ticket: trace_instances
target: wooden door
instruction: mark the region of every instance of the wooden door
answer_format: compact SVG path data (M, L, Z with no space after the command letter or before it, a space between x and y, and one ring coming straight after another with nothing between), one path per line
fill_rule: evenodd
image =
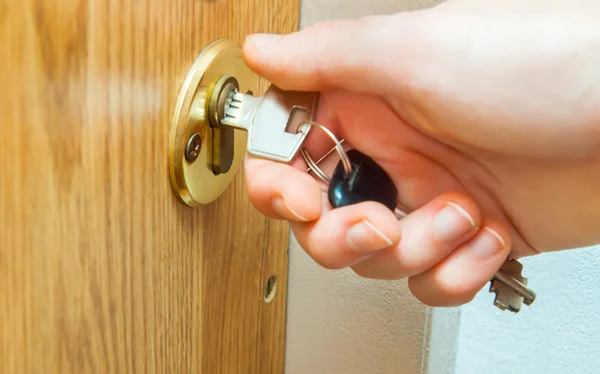
M240 42L250 32L290 32L297 28L299 0L152 1L148 0L1 0L0 11L0 374L40 373L281 373L283 369L288 230L285 224L263 218L248 202L241 170L234 183L216 203L195 210L181 205L170 188L167 160L169 124L182 80L201 49L216 38L226 37ZM278 292L271 303L262 300L266 281L275 274Z

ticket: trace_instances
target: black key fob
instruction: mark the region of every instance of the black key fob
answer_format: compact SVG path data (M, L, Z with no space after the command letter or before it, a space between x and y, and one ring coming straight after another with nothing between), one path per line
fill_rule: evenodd
M397 207L398 194L397 190L392 180L386 172L376 163L369 157L356 150L351 150L347 152L352 166L352 171L350 175L346 175L342 162L340 161L335 169L331 178L328 190L328 198L331 205L335 208L354 204L367 201L375 201L381 203L393 211Z

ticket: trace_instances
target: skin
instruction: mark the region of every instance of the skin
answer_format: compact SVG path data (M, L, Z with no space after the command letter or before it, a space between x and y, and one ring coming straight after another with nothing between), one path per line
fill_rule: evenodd
M245 166L249 196L256 208L269 217L288 220L299 242L318 264L331 269L351 268L360 276L381 279L407 278L412 294L429 306L455 306L469 302L509 257L516 258L600 243L600 132L600 5L592 1L450 1L428 10L327 22L287 35L250 35L244 44L244 58L254 71L284 89L322 92L316 122L324 124L352 147L372 157L392 177L399 191L400 202L413 212L399 221L383 206L373 201L332 210L319 181L307 173L301 157L290 166L248 157ZM317 128L310 135L304 146L316 160L334 144ZM338 160L331 158L321 165L329 175Z

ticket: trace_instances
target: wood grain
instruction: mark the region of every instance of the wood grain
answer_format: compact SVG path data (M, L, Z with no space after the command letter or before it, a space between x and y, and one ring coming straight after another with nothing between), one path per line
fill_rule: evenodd
M250 32L288 32L297 29L299 0L238 0L207 2L192 0L150 1L107 0L103 1L0 0L0 287L0 373L261 373L283 373L288 233L286 224L265 219L249 204L241 171L235 182L216 203L196 210L182 206L172 193L168 178L167 153L169 123L180 84L193 60L205 45L217 38L228 37L240 42ZM263 301L264 283L273 274L278 276L277 295L270 304Z

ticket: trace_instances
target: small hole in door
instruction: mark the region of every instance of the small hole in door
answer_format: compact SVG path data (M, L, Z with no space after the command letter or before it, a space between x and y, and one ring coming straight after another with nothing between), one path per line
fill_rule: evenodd
M277 277L273 274L267 281L265 285L264 292L264 300L266 303L270 303L274 298L276 294L277 290Z

